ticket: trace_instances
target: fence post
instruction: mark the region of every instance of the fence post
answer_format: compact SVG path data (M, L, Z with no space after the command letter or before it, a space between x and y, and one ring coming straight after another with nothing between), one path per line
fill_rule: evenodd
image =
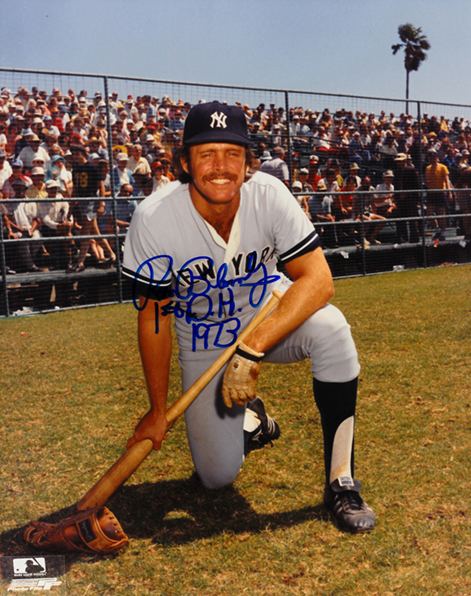
M419 159L418 168L418 172L420 191L420 208L422 220L421 219L422 231L422 243L423 267L427 268L427 250L425 236L427 219L426 218L426 211L424 187L424 167L423 169L424 159L422 141L421 102L417 100L417 116L418 126L419 144L418 161Z
M114 228L115 238L116 258L116 262L118 278L118 299L121 304L123 301L123 292L122 269L120 251L119 229L117 223L116 192L114 181L113 169L112 137L110 111L109 96L108 77L104 75L103 80L105 97L107 124L107 145L109 161L109 170L112 204L112 208Z
M285 108L287 128L286 127L287 143L288 148L287 157L287 162L289 173L289 185L291 191L292 185L292 149L290 131L289 108L290 110L289 99L289 95L288 91L284 91L285 101Z
M365 197L362 193L360 196L360 231L362 266L362 272L365 276L367 272L366 261L366 257L365 242L366 238L365 231L364 216L365 208L364 201Z
M8 296L6 274L7 269L6 260L4 238L4 230L3 217L0 213L0 263L2 279L3 287L3 298L5 310L5 316L9 318L10 314Z

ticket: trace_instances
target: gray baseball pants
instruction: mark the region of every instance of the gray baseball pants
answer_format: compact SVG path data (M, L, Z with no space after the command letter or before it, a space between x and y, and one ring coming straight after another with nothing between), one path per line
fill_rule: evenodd
M229 410L224 405L220 393L224 368L213 379L188 409L185 415L188 439L195 468L203 484L208 488L220 488L233 482L237 476L244 460L244 437L243 433L244 409L235 405ZM307 358L311 359L313 376L320 381L339 383L350 381L358 376L360 368L357 353L347 321L339 309L329 304L316 312L297 329L266 354L264 361L275 363L290 363L303 360ZM220 354L220 350L208 350L205 354L207 359L195 359L193 352L181 353L180 358L183 380L183 388L185 392Z

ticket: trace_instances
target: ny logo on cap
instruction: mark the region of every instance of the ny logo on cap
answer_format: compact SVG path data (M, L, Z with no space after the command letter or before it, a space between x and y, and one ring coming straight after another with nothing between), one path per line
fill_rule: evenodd
M213 128L217 127L218 128L227 128L226 119L227 121L227 115L222 112L213 112L215 113L211 114L211 118L210 127Z

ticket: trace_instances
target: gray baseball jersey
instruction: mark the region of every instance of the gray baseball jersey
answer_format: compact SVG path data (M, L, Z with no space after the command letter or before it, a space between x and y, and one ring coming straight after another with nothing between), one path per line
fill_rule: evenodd
M173 182L145 199L135 211L125 242L123 272L133 279L135 294L157 299L172 296L172 303L162 315L173 313L175 317L184 390L188 389L219 355L220 350L232 344L259 307L268 299L274 289L284 291L291 283L277 269L277 260L284 264L319 247L319 238L313 226L285 185L272 176L257 171L241 188L240 205L227 244L212 226L202 218L191 201L188 185ZM219 395L222 370L202 392L185 414L189 443L196 469L206 487L216 488L232 482L238 473L244 458L243 427L244 409L237 406L228 411ZM311 358L313 375L321 381L342 382L355 378L359 371L358 358L348 324L340 311L331 304L318 311L285 339L267 353L265 360L282 363Z
M226 347L235 341L236 334L281 281L282 275L276 270L277 260L285 263L319 246L319 238L311 223L285 185L272 176L258 172L242 186L240 205L227 244L219 235L199 214L191 201L188 186L174 183L171 188L148 198L139 206L132 220L125 243L123 272L135 280L137 292L152 298L173 297L180 351L198 351Z

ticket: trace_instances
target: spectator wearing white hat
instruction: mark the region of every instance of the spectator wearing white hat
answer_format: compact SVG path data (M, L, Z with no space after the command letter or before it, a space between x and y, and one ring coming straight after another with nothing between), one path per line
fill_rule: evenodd
M128 167L128 154L123 152L119 152L116 157L116 163L117 165L113 167L112 174L114 187L117 189L121 188L125 184L130 184L135 188L135 182L134 177L132 171Z
M50 159L48 152L44 148L40 146L40 138L32 131L28 131L24 136L27 144L19 153L18 158L22 161L25 168L29 171L33 166L32 160L35 157L39 156L43 158L45 166L47 167Z
M373 212L386 218L392 217L397 208L397 206L394 200L394 186L393 182L394 178L394 174L392 170L386 170L383 174L383 182L377 185L375 190L379 193L373 196L371 204Z
M308 169L309 172L308 177L308 182L312 187L315 192L322 177L319 172L319 156L312 154L309 158L309 162Z
M73 218L70 212L69 203L64 198L60 192L59 181L51 179L45 183L48 199L58 199L52 203L45 203L40 224L40 232L43 237L72 236ZM53 264L55 268L72 268L72 244L68 241L57 241L48 244L48 248L53 260Z
M28 238L34 238L39 237L37 214L37 207L35 201L25 201L26 184L24 180L20 178L16 178L12 183L13 193L13 198L19 200L2 205L0 210L2 215L4 225L9 239ZM38 244L23 242L20 244L6 245L6 255L8 264L13 265L16 271L28 271L33 272L41 270L34 262L33 257L37 252Z
M288 187L289 183L289 172L287 164L284 159L285 153L284 149L280 146L276 146L273 150L274 157L272 159L262 162L260 169L260 171L267 173L274 176L284 182Z
M349 176L353 177L355 181L356 188L358 188L361 184L361 177L359 176L360 168L358 164L359 163L354 162L350 164L349 169Z
M467 149L463 149L457 156L457 167L459 176L461 174L460 170L465 169L470 167L469 158L470 160L470 153Z
M32 185L27 189L26 193L26 197L30 199L39 198L37 199L47 198L47 193L44 180L45 180L45 169L41 166L36 166L32 168L31 173Z
M394 174L395 174L394 182L395 190L400 192L396 194L395 201L397 205L396 217L402 218L417 217L418 213L418 209L419 195L414 192L404 192L419 190L419 179L417 171L410 158L406 153L398 153L395 158ZM398 221L397 224L398 243L411 241L410 242L414 243L418 242L419 236L419 223L416 219L408 221Z
M298 180L301 182L302 186L302 190L305 192L313 192L313 188L311 184L310 184L308 180L309 174L309 169L304 167L299 169L298 176Z

